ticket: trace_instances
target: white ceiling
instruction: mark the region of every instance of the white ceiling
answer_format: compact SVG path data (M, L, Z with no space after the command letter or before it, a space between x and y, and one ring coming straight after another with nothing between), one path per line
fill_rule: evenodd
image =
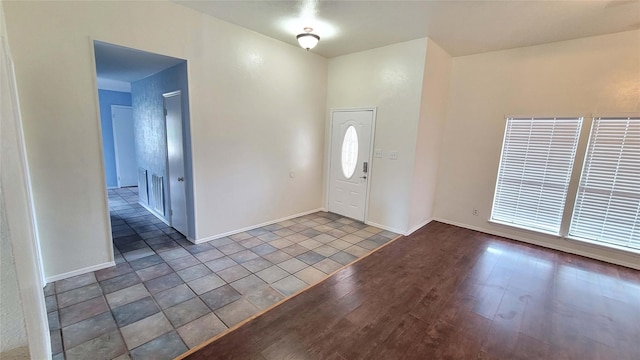
M94 41L94 47L96 62L96 70L98 78L127 82L128 83L139 80L178 64L185 60L110 44L98 41Z
M311 51L328 58L428 36L452 55L458 56L573 39L636 29L640 29L640 0L612 0L530 1L521 0L501 1L341 1L337 0L259 1L205 1L173 0L176 2L226 21L297 46L295 35L302 32L304 27L311 26L321 38L320 44Z

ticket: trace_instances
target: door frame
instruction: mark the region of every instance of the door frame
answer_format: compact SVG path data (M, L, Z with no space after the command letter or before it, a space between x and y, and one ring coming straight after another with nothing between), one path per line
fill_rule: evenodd
M373 177L374 170L373 163L373 158L375 143L376 128L377 108L375 107L358 107L356 108L331 108L329 121L327 149L325 153L326 159L326 177L325 192L326 194L324 204L326 211L329 212L329 201L331 182L331 153L334 142L333 133L334 113L339 112L347 112L372 111L371 142L370 151L368 155L368 162L369 166L365 196L364 217L363 222L368 225L369 202L371 187L371 180Z
M122 188L120 178L120 166L119 162L118 149L116 137L116 131L115 124L113 120L113 108L126 108L132 110L132 106L120 105L110 105L111 112L111 116L112 130L114 142L114 152L117 183L117 188ZM134 150L135 148L135 136L134 138ZM133 115L132 120L133 122Z

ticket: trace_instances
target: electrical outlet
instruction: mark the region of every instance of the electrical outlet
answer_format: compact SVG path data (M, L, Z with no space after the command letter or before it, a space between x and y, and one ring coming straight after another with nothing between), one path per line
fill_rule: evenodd
M398 158L398 151L391 151L387 154L389 154L388 157L391 160L397 160Z
M375 149L374 153L374 157L376 158L380 158L383 156L383 152L382 149Z
M476 209L474 208L472 213L473 213L474 216L478 216L478 209Z

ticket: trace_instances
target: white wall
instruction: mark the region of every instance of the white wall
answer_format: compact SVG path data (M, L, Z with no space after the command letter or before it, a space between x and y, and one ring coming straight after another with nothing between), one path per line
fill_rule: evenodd
M496 176L498 168L506 115L572 115L605 114L640 111L640 30L609 35L454 58L451 78L448 110L439 169L435 209L435 216L444 221L572 252L591 256L640 268L640 257L617 251L612 251L505 226L489 223ZM472 208L479 208L479 216L472 216Z
M50 344L42 282L38 248L36 238L30 189L28 185L29 174L27 170L24 143L12 61L4 18L4 2L0 2L0 186L0 358L7 358L28 354L34 359L42 359L50 357Z
M191 108L191 122L196 182L195 195L197 218L197 237L201 238L320 208L322 208L325 110L326 98L327 60L309 52L225 23L212 21L206 23L203 36L206 42L215 41L217 46L202 46L189 64L189 77ZM296 174L294 178L289 177L290 170Z
M423 81L419 123L417 133L414 166L414 171L412 179L408 225L408 232L412 232L424 225L433 217L433 209L435 197L442 134L446 117L452 57L437 44L428 38Z
M46 275L51 277L94 266L107 266L112 258L101 148L92 39L180 58L188 59L196 218L196 237L200 239L321 207L322 201L323 158L327 63L324 58L169 2L10 2L5 5L8 29L14 53L32 180ZM289 178L289 170L295 171L297 177Z
M425 38L333 58L329 60L327 107L330 109L364 107L377 107L377 114L374 147L383 150L383 158L374 158L371 170L371 186L367 221L401 233L407 231L409 207L409 200L415 153L416 139L420 109L427 42ZM398 160L387 159L390 150L398 151Z

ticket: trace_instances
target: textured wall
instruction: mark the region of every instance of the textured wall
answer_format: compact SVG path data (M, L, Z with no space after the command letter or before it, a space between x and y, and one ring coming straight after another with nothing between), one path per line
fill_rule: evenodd
M106 90L98 90L100 106L100 111L105 168L107 185L109 187L117 187L117 173L116 169L113 130L112 123L111 105L116 105L131 106L132 102L130 93Z
M11 242L11 236L8 227L5 208L4 196L0 188L0 298L0 353L27 345L27 339L17 280Z
M187 65L186 61L143 79L132 83L132 99L137 162L139 167L147 170L148 181L150 182L152 174L162 175L164 179L165 209L168 209L169 196L166 163L166 142L163 99L163 94L177 90L181 91L183 126L183 143L185 151L185 175L188 179L192 179L191 163L190 158L191 151L190 134L188 82L187 75ZM189 216L191 220L189 224L189 234L192 238L195 231L193 219L193 192L190 180L187 184L187 200ZM165 210L165 219L169 219L168 212Z

